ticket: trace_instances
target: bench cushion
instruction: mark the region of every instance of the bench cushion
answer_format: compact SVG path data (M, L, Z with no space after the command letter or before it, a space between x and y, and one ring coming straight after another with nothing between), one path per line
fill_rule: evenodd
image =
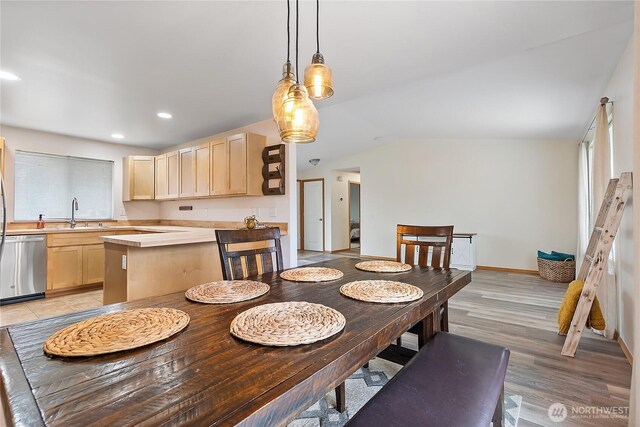
M497 403L502 393L509 357L509 349L444 332L439 332L425 344L416 356L352 417L348 425L352 427L363 426L462 426L466 427L475 426L487 427L491 421Z

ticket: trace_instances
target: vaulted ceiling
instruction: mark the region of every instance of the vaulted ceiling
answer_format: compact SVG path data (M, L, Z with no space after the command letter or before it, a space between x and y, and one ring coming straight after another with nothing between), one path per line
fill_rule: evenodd
M299 149L300 166L313 156L325 159L347 155L393 138L579 138L585 129L603 89L631 35L633 2L603 1L533 2L321 1L321 50L334 72L335 97L317 103L322 124L317 142ZM1 2L0 67L21 77L20 82L1 81L1 123L111 142L111 133L125 134L124 144L163 148L270 118L271 95L286 56L286 1L101 2L20 2ZM300 66L305 67L314 51L315 2L301 1ZM175 117L165 122L154 114L167 110Z

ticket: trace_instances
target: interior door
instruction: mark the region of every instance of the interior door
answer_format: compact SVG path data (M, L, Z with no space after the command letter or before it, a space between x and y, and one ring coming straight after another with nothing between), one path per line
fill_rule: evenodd
M304 250L317 251L323 251L323 237L324 231L323 208L323 181L308 181L303 183L304 186L303 193L304 202L303 207L304 229Z

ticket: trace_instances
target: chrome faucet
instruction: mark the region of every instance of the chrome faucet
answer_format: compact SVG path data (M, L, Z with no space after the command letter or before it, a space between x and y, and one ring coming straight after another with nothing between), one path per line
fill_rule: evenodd
M75 228L76 224L75 215L75 211L79 210L78 209L78 203L77 198L74 197L72 201L71 208L71 220L69 221L70 225L70 228Z

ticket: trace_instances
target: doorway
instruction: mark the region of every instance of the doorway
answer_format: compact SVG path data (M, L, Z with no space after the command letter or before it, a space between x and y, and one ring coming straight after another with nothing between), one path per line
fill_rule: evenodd
M349 229L349 249L360 251L361 243L361 186L359 182L348 181L349 190L348 191Z
M299 180L299 231L299 249L309 251L324 251L324 178L319 179Z

